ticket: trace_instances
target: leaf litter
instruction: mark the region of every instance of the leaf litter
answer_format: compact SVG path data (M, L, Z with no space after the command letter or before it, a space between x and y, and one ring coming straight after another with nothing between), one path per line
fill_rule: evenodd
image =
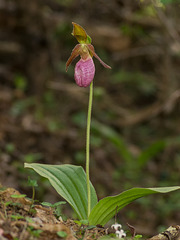
M34 204L32 207L32 201L22 195L16 190L12 188L5 189L1 189L0 192L0 240L37 240L35 239L43 240L52 240L64 239L68 240L85 239L97 239L107 234L108 230L99 226L93 226L92 228L82 224L79 224L70 219L64 222L61 218L57 219L53 213L53 208L49 207L45 207L39 204Z
M96 226L88 226L80 223L80 222L69 219L67 221L63 221L61 218L57 219L54 214L54 209L51 207L45 207L39 204L32 205L32 200L30 200L13 188L2 188L0 185L0 240L57 240L61 239L70 240L81 240L102 239L118 239L107 235L114 233L116 232L109 228L104 228L98 225ZM174 240L179 240L180 232L180 226L178 225L176 226L171 226L165 231L149 239L150 240L167 240L166 236L168 232L172 235ZM128 223L127 226L132 227Z

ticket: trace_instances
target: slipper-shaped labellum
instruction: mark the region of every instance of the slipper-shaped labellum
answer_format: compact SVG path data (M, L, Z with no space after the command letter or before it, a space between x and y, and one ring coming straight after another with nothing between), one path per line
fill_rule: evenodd
M95 66L92 58L90 58L86 60L80 59L77 63L75 67L75 71L74 75L75 79L77 85L81 87L88 87L94 78L95 72Z
M95 66L92 57L96 57L105 68L111 68L111 67L104 63L98 56L95 52L93 45L90 44L91 40L89 36L87 35L85 30L79 25L75 23L73 23L73 27L74 26L72 35L74 35L79 42L72 51L71 55L68 60L66 64L66 71L71 63L76 57L80 55L81 58L77 63L75 67L74 77L76 82L78 86L83 87L88 87L93 80L94 79L95 71Z

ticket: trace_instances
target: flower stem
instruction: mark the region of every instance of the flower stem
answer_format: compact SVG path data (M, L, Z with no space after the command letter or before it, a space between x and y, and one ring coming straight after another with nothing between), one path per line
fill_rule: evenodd
M88 216L90 215L91 207L91 199L90 182L89 172L90 158L90 133L91 117L92 108L93 94L93 80L90 85L89 99L88 112L87 119L87 123L86 140L86 172L87 188L88 205L88 213L87 211Z

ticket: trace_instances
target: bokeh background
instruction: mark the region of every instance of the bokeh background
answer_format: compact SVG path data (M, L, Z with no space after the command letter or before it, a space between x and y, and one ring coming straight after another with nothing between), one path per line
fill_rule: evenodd
M24 162L30 163L35 162L51 164L60 164L67 163L85 166L85 146L86 116L88 100L88 88L81 88L75 85L73 75L75 60L66 74L65 64L72 50L77 43L71 34L72 30L72 21L78 23L83 26L91 37L97 53L107 64L111 65L112 70L105 69L95 58L96 68L91 138L91 179L97 191L99 199L106 196L117 194L124 190L134 187L172 186L180 184L180 49L180 0L156 0L152 1L128 0L30 0L0 0L0 181L3 186L13 187L31 197L33 191L28 185L28 176L32 179L36 179L39 185L36 189L36 200L53 202L61 200L47 181L30 170L24 168ZM141 199L124 208L117 216L117 220L123 224L127 222L134 226L139 233L150 235L155 233L170 225L180 223L180 191L164 195L158 195ZM74 216L67 204L62 209L64 215L69 218Z

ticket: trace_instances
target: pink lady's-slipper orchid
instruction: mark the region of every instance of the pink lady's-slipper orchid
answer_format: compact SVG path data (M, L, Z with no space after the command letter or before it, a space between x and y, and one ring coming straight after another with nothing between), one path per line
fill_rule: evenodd
M74 75L75 80L78 86L83 87L88 87L93 80L94 79L95 71L95 66L93 60L93 56L97 58L104 67L107 68L111 69L111 67L104 63L98 56L95 52L93 45L91 43L91 39L87 34L85 30L79 25L73 22L73 30L72 34L77 40L79 42L72 51L71 55L68 60L66 64L66 70L67 72L69 66L74 59L80 55L81 59L76 63Z

